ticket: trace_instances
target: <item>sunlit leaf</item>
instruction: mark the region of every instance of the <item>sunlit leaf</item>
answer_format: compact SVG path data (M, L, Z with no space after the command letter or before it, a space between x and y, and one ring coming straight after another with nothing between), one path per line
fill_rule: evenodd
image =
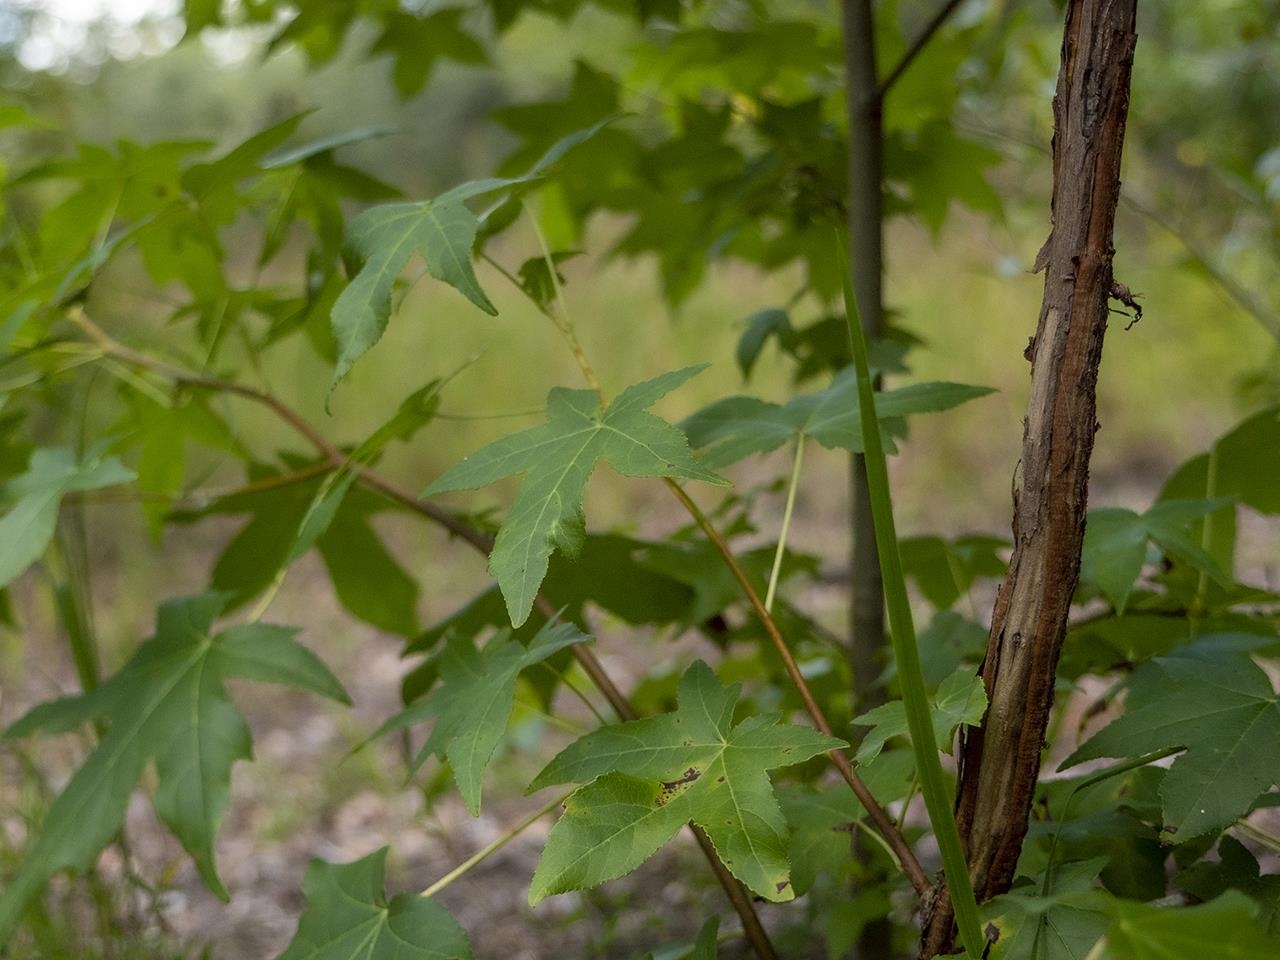
M779 725L775 716L755 716L734 725L733 714L741 688L724 686L700 660L688 669L681 680L676 712L598 729L568 746L535 780L530 790L566 782L586 783L567 800L564 814L552 830L530 888L531 904L553 894L593 886L631 871L661 847L690 819L705 829L724 864L757 895L774 902L793 899L787 859L787 827L766 771L795 764L845 744L806 727Z
M549 393L546 424L505 437L472 454L432 483L423 495L481 487L510 475L526 475L499 533L490 558L490 569L502 589L513 625L520 626L528 617L554 549L573 555L581 549L586 530L581 504L584 487L597 461L603 459L626 477L674 477L722 484L726 482L693 460L682 432L647 411L648 407L703 369L697 366L662 375L628 388L603 409L593 391L556 388Z

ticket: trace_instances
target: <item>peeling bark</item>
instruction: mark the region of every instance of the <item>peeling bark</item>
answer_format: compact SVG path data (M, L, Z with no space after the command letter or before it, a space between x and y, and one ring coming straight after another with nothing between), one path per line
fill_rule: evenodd
M1025 355L1032 361L1031 390L1020 469L1014 492L1013 549L1010 568L997 597L982 673L990 702L987 717L963 742L956 812L979 902L1005 892L1012 881L1036 787L1045 730L1053 702L1055 674L1080 565L1087 496L1088 466L1097 427L1095 390L1113 284L1113 231L1134 48L1136 0L1072 0L1068 7L1054 109L1052 231L1035 264L1047 272L1037 332ZM954 937L952 908L944 893L925 919L921 945L922 958L948 952Z

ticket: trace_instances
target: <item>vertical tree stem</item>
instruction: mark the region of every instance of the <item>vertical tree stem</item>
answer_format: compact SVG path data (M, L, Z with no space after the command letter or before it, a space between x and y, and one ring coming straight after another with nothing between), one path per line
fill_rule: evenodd
M874 14L871 0L843 0L843 28L848 137L848 213L847 228L849 265L861 311L862 328L869 341L881 337L883 325L883 101L878 85ZM884 666L885 636L883 588L863 456L852 452L849 457L849 546L850 580L847 657L852 676L853 713L864 712L884 701L883 686L877 682ZM879 960L893 951L893 926L885 917L869 921L860 933L853 955L861 960ZM854 857L866 860L873 852L859 834L852 837ZM854 733L855 741L865 731Z
M1052 707L1056 669L1079 571L1087 502L1088 468L1096 428L1096 385L1113 286L1113 232L1134 49L1136 0L1071 0L1067 7L1060 69L1054 106L1052 230L1034 266L1047 272L1037 331L1026 355L1032 360L1030 402L1024 430L1020 480L1014 490L1013 553L995 605L982 671L990 704L984 723L963 738L956 810L962 834L966 839L974 887L981 900L1006 891L1014 876L1037 783L1044 736ZM952 910L943 898L926 922L921 954L927 958L946 951L952 940Z

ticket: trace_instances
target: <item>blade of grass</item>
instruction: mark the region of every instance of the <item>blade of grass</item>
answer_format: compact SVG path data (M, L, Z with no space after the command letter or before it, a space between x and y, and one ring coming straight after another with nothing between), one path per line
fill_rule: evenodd
M964 949L973 958L981 957L985 943L977 906L953 810L953 800L947 788L931 720L930 704L922 671L893 517L885 453L876 416L866 341L858 317L843 230L834 230L843 282L848 333L857 379L865 464L887 607L889 628L920 786L942 858L945 877Z

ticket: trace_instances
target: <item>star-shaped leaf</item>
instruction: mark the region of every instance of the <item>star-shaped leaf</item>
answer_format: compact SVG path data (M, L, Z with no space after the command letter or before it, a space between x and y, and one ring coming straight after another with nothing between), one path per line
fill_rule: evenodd
M705 465L718 470L752 454L769 452L797 437L812 437L826 447L860 451L863 447L856 379L852 366L837 374L827 389L796 396L782 406L747 396L729 397L712 404L680 423ZM903 435L902 418L910 414L945 410L992 392L989 388L931 381L877 393L876 413L884 428L887 451L896 449L890 437Z
M445 59L467 64L483 64L486 60L484 49L477 40L460 27L460 23L464 10L460 8L444 8L422 18L409 13L392 13L385 15L383 31L371 49L370 54L389 53L394 57L393 79L401 96L408 97L417 94L430 78L437 60Z
M944 680L939 687L931 709L935 736L939 744L949 749L956 727L963 725L975 725L980 723L987 707L987 699L983 681L973 670L961 668ZM873 727L862 740L855 759L861 764L869 764L874 761L887 741L895 736L906 736L908 731L905 707L900 699L876 707L854 719L855 724Z
M734 725L733 712L740 695L739 685L724 687L706 664L698 660L681 678L676 712L632 722L603 727L579 739L556 757L531 785L531 791L566 781L584 783L567 801L564 814L552 830L530 887L531 904L552 894L591 887L631 871L661 847L689 820L705 829L723 863L756 894L772 902L792 899L787 855L788 829L766 771L798 763L845 744L806 727L778 724L775 716L755 716Z
M581 505L583 490L597 460L603 459L622 474L633 477L673 477L722 484L727 482L695 462L683 434L675 427L647 411L648 407L700 371L701 366L677 370L630 387L603 409L595 392L555 388L548 396L546 424L507 436L473 453L432 483L423 495L480 487L520 472L526 476L501 527L490 558L490 570L501 587L513 625L519 627L528 617L539 587L547 571L549 558L556 547L572 557L581 547L586 531Z
M206 594L167 602L159 610L155 636L143 643L122 670L87 695L62 699L36 707L6 732L5 737L24 736L37 730L66 731L98 717L107 720L107 732L49 809L38 839L0 903L0 943L25 906L53 874L64 869L86 870L121 826L127 803L148 762L154 762L158 775L154 808L194 859L208 887L224 899L228 896L215 871L213 840L227 803L232 764L251 755L250 731L225 689L225 679L242 678L289 685L347 703L342 686L314 655L294 641L295 628L254 623L238 625L213 635L210 628L227 600L223 595Z
M429 201L380 205L364 211L350 224L345 245L361 267L335 302L330 316L338 353L329 394L361 356L381 338L389 321L391 294L396 278L415 251L424 259L429 274L456 289L489 315L498 313L477 281L471 260L480 220L466 205L467 200L505 192L536 182L573 147L595 135L609 120L573 133L556 142L522 176L466 182Z
M1171 656L1155 660L1138 669L1130 682L1125 714L1104 728L1064 761L1064 767L1100 757L1126 758L1169 747L1187 748L1173 763L1160 786L1166 827L1177 830L1180 839L1190 839L1223 827L1247 813L1254 800L1280 780L1280 699L1267 675L1245 654L1227 644L1231 638L1207 637Z
M387 851L385 847L359 860L341 866L316 859L309 864L302 886L308 905L301 918L293 940L275 960L471 960L472 954L466 934L448 912L434 900L404 892L387 902L384 889L384 865Z
M576 643L589 639L572 624L546 625L530 640L528 647L512 638L510 629L498 632L478 651L470 637L453 635L436 660L440 684L422 699L391 718L377 731L378 735L429 719L434 720L433 730L414 761L415 768L432 755L448 760L466 805L474 817L480 815L481 777L499 744L513 708L516 682L521 671Z

